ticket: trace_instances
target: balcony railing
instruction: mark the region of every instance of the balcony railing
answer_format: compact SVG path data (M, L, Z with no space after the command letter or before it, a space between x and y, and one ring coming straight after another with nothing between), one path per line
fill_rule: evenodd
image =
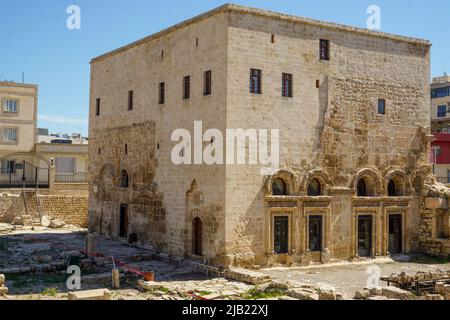
M78 173L68 174L56 174L55 177L55 182L58 183L87 183L87 173L83 172L76 172Z

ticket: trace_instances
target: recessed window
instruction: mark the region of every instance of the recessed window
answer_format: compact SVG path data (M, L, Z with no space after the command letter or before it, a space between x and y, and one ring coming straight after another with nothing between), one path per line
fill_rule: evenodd
M211 95L212 89L212 74L211 70L204 72L204 86L203 95L206 96Z
M271 36L271 42L272 44L275 43L275 36L273 33Z
M98 148L98 153L100 156L101 152L101 148Z
M162 50L161 53L161 60L165 59L164 58L164 50Z
M185 100L190 99L190 90L191 92L190 85L190 76L185 76L183 80L183 99Z
M437 115L437 117L446 117L447 113L447 107L444 105L440 105L442 106L438 106Z
M133 105L134 101L133 100L133 96L134 94L132 90L131 89L128 93L128 110L133 110Z
M432 147L433 152L435 157L440 156L441 156L442 153L441 148L440 146L434 146L436 147Z
M163 82L162 81L159 85L159 104L164 104L165 102L165 83Z
M97 98L96 101L96 110L95 112L96 116L100 116L100 112L101 102L100 98Z
M15 128L4 128L3 131L3 140L7 142L17 142L17 129Z
M199 40L200 39L196 38L196 47L200 46L199 45Z
M278 254L283 254L288 253L289 247L289 220L288 216L274 216L274 252Z
M308 223L309 231L309 248L311 252L320 252L322 251L322 247L323 227L322 216L310 216L309 219L309 225Z
M450 96L450 87L445 87L441 88L433 89L431 91L431 96L433 99L436 98L440 98L448 96Z
M321 39L320 42L320 60L324 60L329 61L330 59L330 41L328 40Z
M286 184L283 179L277 178L273 180L272 187L272 194L276 196L280 196L287 195L287 189Z
M321 184L318 179L311 179L311 180L308 185L308 196L318 196L322 195L322 189Z
M126 170L122 170L120 178L120 187L123 188L128 188L129 186L129 178L128 174Z
M284 73L282 75L282 96L285 97L293 97L293 78L292 74Z
M261 89L262 74L262 71L258 69L250 69L250 93L255 94L261 94L262 90Z
M378 99L378 114L383 115L385 114L386 110L386 100L384 99Z
M124 147L125 155L128 155L128 146L126 143Z
M18 101L16 100L5 100L4 102L3 111L6 112L13 113L17 113L18 111Z

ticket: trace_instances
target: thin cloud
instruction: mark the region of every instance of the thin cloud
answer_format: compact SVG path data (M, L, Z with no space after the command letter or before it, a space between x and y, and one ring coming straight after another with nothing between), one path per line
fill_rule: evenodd
M56 123L69 124L80 124L85 125L89 124L87 119L77 118L71 118L62 116L48 115L44 115L46 114L42 115L38 115L38 120Z

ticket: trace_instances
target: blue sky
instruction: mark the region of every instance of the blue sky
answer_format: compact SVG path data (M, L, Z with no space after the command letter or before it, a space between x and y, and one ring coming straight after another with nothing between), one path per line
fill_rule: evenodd
M79 132L86 135L88 130L89 62L91 58L148 35L181 21L230 1L202 0L177 0L165 1L143 0L13 0L0 0L0 80L21 81L23 71L25 71L25 82L39 84L39 126L48 128L53 132ZM432 76L442 75L444 68L450 73L450 2L446 0L430 0L426 1L410 0L299 0L244 1L235 0L234 3L328 21L361 27L366 27L367 14L366 10L369 5L375 4L381 8L382 31L427 39L433 43L432 52ZM81 30L66 29L67 9L73 3L81 8Z

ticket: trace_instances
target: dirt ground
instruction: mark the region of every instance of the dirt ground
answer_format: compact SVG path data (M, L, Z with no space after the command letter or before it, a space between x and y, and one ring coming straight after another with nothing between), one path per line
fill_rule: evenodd
M66 285L67 277L67 257L80 257L82 290L108 288L112 293L112 299L128 300L153 300L157 299L170 300L192 299L191 292L213 299L219 297L223 299L266 298L270 297L258 295L248 295L256 287L244 283L206 276L193 270L192 265L159 260L148 250L100 237L96 240L96 249L101 255L88 259L80 254L80 250L84 250L86 230L71 228L62 229L26 228L14 231L10 226L0 225L0 274L6 275L6 285L9 289L8 300L33 299L66 299L69 291ZM419 271L450 270L450 263L439 263L435 260L415 258L413 262L400 262L385 258L361 262L297 268L277 268L263 269L259 271L270 276L273 280L295 282L317 286L324 285L333 287L346 299L353 299L356 290L366 288L368 279L379 271L380 277L403 272L414 274ZM126 270L130 268L143 272L154 271L156 282L160 285L158 289L147 291L138 288L137 281L143 277ZM115 264L126 264L126 268L121 267L121 290L111 290L111 271L113 267L113 256ZM373 267L378 265L379 269Z

